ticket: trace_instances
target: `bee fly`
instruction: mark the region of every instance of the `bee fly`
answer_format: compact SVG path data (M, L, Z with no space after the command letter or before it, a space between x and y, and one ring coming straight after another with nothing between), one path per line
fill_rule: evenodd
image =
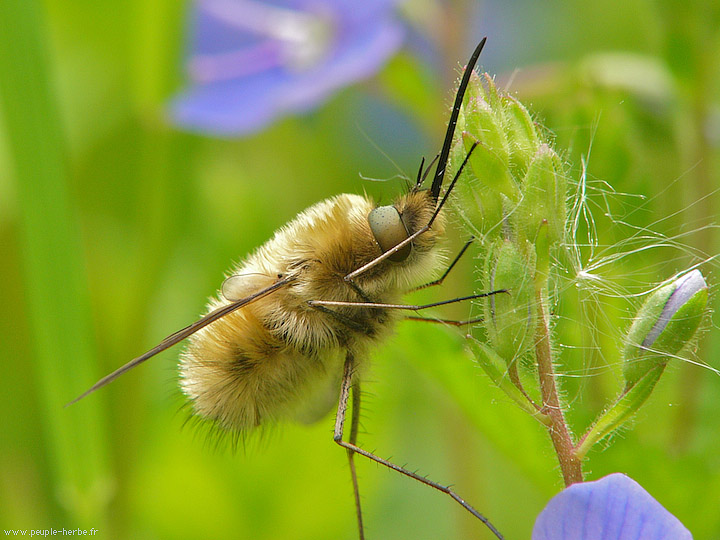
M445 232L445 220L441 211L471 154L471 148L441 199L441 191L459 112L469 79L484 45L485 37L474 50L460 82L430 189L421 189L433 163L423 172L424 160L415 185L391 205L378 207L366 196L342 194L317 203L298 215L232 271L215 298L210 299L206 316L164 339L160 344L103 378L71 403L79 400L162 351L188 338L189 342L180 359L180 387L192 405L194 413L232 432L246 432L260 425L286 419L315 420L332 408L340 389L334 433L334 442L347 449L352 477L360 538L364 537L359 494L353 458L357 453L447 494L487 525L497 538L503 538L493 525L482 515L450 489L366 451L356 444L360 403L360 381L369 348L388 335L403 310L416 310L493 294L497 291L426 305L400 305L401 295L429 278L443 264L438 242ZM349 440L343 438L350 391L353 395Z

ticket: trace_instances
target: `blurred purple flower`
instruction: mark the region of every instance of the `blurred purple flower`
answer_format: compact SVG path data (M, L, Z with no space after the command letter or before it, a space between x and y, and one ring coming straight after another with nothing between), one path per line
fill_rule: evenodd
M692 540L692 536L679 520L671 514L634 480L621 473L614 473L597 481L575 484L565 489L551 500L537 518L533 529L532 540Z
M393 9L398 0L195 0L192 13L192 37L187 66L192 86L173 101L170 114L176 124L189 130L222 135L240 135L259 130L283 114L306 111L316 106L337 89L373 74L401 46L404 28L393 18Z

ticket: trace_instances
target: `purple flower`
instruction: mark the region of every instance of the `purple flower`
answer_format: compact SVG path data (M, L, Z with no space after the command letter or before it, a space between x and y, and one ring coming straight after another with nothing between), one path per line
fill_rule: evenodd
M306 111L316 106L339 88L371 75L400 47L404 30L393 17L393 8L397 0L212 0L195 0L192 13L193 32L187 66L192 86L173 101L170 112L175 123L189 130L222 135L240 135L259 130L283 114Z
M621 473L614 473L597 481L575 484L567 488L553 498L538 516L533 529L532 540L692 540L692 536L679 520L671 514L634 480Z

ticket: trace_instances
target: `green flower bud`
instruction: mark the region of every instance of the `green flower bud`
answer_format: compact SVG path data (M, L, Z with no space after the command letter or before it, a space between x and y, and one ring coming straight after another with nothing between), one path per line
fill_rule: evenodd
M528 165L541 143L538 136L535 125L526 108L512 96L503 96L502 100L505 123L510 149L510 165L514 175L518 177L524 176Z
M629 331L625 351L624 374L627 386L613 405L601 415L577 448L576 455L582 459L593 445L626 423L649 397L663 373L669 358L681 351L693 337L706 311L708 296L708 288L700 271L694 270L652 293L639 311Z
M486 144L481 140L469 160L470 167L476 177L481 178L490 190L504 195L513 201L519 199L519 191L508 166L508 155L501 152L497 152L495 148ZM470 132L463 132L462 137L465 151L468 152L473 145L478 139Z
M471 76L463 103L463 110L468 110L469 104L480 102L489 102L488 94L481 79L489 76L485 74L481 77L474 71ZM466 130L465 124L458 123L458 129Z
M502 112L493 110L488 102L481 99L477 99L468 102L466 109L464 111L464 131L471 133L483 145L496 156L496 158L507 167L509 163L509 144L504 129Z
M484 322L490 345L508 365L525 355L533 349L533 340L535 324L535 295L534 272L535 258L533 249L528 249L523 254L515 243L505 240L500 240L495 243L488 256L488 267L485 273L488 277L487 290L506 290L507 294L497 294L486 298L484 303L485 307Z
M671 357L679 353L694 336L705 313L708 299L708 287L700 271L693 270L669 284L655 291L646 301L639 311L628 333L624 354L624 366L623 371L627 387L631 387L650 370L658 365L664 366Z
M472 165L472 161L478 151L483 152L484 148L478 145L470 158L470 166L465 167L462 179L456 185L453 192L454 210L474 235L482 237L494 231L496 236L500 234L500 226L503 216L503 196L496 190L486 183L487 174L476 175L475 168L481 169L482 165ZM467 152L465 148L465 137L461 136L456 142L451 153L451 167L453 171L458 169Z
M511 216L518 237L535 241L539 229L546 219L548 226L548 240L551 245L561 240L564 234L565 218L565 178L560 160L555 152L547 144L542 144L538 149L528 169L522 184L523 198Z
M481 75L472 79L472 84L478 87L477 95L489 104L491 110L495 111L499 118L502 118L501 107L501 98L495 84L492 76L487 73L482 73Z
M551 246L562 238L565 218L565 179L561 161L543 140L527 109L514 97L501 94L488 74L471 76L457 128L460 134L452 149L451 168L456 170L473 145L478 144L469 160L463 179L455 187L458 213L475 234L484 235L490 234L490 239L500 237L503 221L510 226L504 230L506 236L511 235L520 243L526 240L534 241L543 220L547 220L549 231L548 240Z
M536 264L535 277L536 287L541 287L548 281L550 273L550 249L549 228L547 220L543 220L539 228L535 241Z

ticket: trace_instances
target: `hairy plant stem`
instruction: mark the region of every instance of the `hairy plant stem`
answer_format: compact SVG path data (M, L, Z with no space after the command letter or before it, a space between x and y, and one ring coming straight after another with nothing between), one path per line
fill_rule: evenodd
M543 295L543 288L539 286L536 290L537 314L537 323L535 335L535 346L539 380L543 403L542 412L548 416L551 421L547 428L558 458L564 481L566 486L583 481L581 461L574 452L574 442L567 426L557 390L556 379L552 361L551 343L548 322Z

